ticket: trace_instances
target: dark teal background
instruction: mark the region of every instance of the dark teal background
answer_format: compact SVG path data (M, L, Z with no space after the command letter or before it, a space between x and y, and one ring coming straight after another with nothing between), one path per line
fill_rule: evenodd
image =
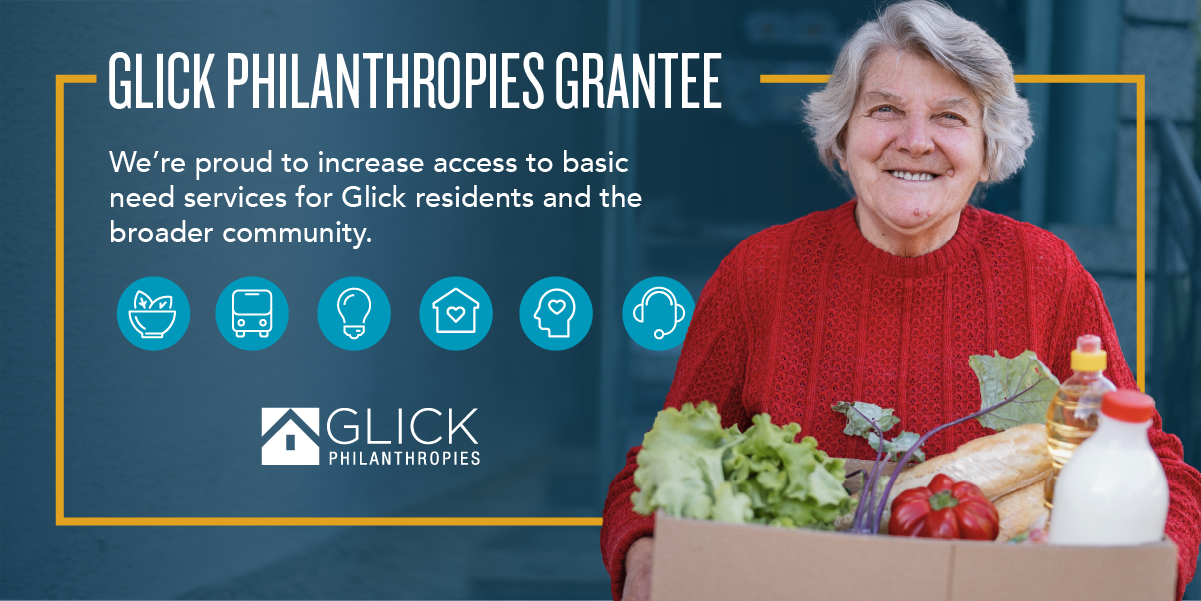
M341 516L598 517L608 483L661 408L680 350L645 350L628 339L620 305L633 285L651 276L672 277L698 298L706 280L735 243L761 229L844 203L850 195L819 165L795 108L814 85L759 85L759 73L826 73L846 36L874 13L875 2L805 1L578 1L340 2L0 2L0 598L607 598L610 590L599 552L599 528L56 527L55 522L55 74L97 74L97 83L66 86L66 516ZM359 109L250 109L250 84L240 87L236 109L226 109L226 54L300 54L301 98L308 100L317 53L325 53L335 82L337 53L542 53L544 105L539 109L488 109L486 88L476 88L475 109L367 109L367 62L361 59ZM481 452L480 466L330 467L324 452L378 450L365 444L331 446L322 423L323 466L260 466L261 407L322 407L322 421L338 406L376 414L376 439L395 437L395 409L453 408L456 418L478 409L468 424L478 446L463 438L427 450ZM554 61L559 53L722 52L715 91L723 109L559 109L554 102ZM114 110L108 103L108 59L114 52L142 53L148 98L152 98L155 53L215 54L209 77L216 108ZM113 324L113 307L127 284L150 274L171 279L188 294L194 316L181 342L153 354L131 346ZM108 226L177 227L183 218L196 227L293 227L366 227L372 241L357 249L335 244L111 244ZM218 295L227 284L248 274L267 278L286 294L291 314L285 335L269 348L249 354L229 346L212 322ZM365 351L347 352L328 343L313 317L328 283L351 275L369 278L387 292L394 316L383 340ZM588 292L596 315L587 337L571 349L549 353L531 343L521 330L517 308L528 286L547 276L568 277ZM420 331L419 304L428 287L450 275L471 278L488 292L497 319L479 345L457 353L438 348ZM336 201L345 186L396 186L409 193L463 190L534 192L535 208L351 209ZM951 6L995 35L1021 73L1038 64L1027 51L1028 0L961 0ZM428 167L420 174L318 174L313 160L325 156L421 157ZM182 209L186 192L236 192L238 188L287 193L287 209ZM1133 297L1112 294L1108 284L1134 272L1132 252L1095 270L1133 368ZM191 161L198 156L260 158L270 150L277 161L272 174L215 173L194 180ZM186 158L189 169L177 174L113 172L108 150ZM436 157L517 157L518 173L438 174L431 168ZM633 171L621 178L557 172L564 151L574 158L625 155ZM175 185L176 209L109 209L109 192L161 192ZM983 207L1021 218L1031 204L1021 196L1023 175L988 191ZM796 16L811 25L795 44L772 42L753 24ZM543 209L543 192L582 192L591 185L592 209ZM613 184L644 199L639 209L602 210L597 192ZM298 185L335 195L329 209L296 209L293 195ZM284 152L311 162L306 174L285 174L278 163ZM526 173L527 154L555 160L552 173ZM1096 244L1133 249L1129 226ZM1066 220L1087 213L1061 207L1049 196L1045 214ZM679 61L673 65L674 107L679 107ZM1165 418L1165 429L1183 433L1193 426ZM1034 148L1045 150L1054 133L1040 131ZM530 88L519 70L515 96ZM1055 62L1040 71L1073 72Z
M434 157L518 157L601 152L601 113L557 110L250 109L249 97L225 109L226 52L299 53L315 65L316 53L402 52L540 52L551 61L560 51L604 51L603 32L588 25L604 17L603 5L472 3L64 3L0 5L3 263L3 381L0 522L0 597L162 598L189 595L460 598L506 596L513 584L497 575L489 549L546 548L588 557L583 574L533 593L594 598L606 592L595 528L561 531L489 528L103 528L54 526L54 77L61 73L96 73L99 82L66 86L66 515L78 516L599 516L594 420L598 340L587 340L570 352L548 354L528 342L514 317L522 294L531 282L555 273L597 287L599 212L579 210L350 209L336 202L330 209L182 209L182 191L293 191L301 183L336 194L350 184L453 191L454 185L572 192L599 181L553 174L434 174ZM460 437L429 449L481 451L479 467L261 467L260 408L266 406L322 406L322 420L336 407L376 408L378 438L395 436L395 408L453 407L457 418L478 407L468 424L479 447ZM216 53L209 76L217 109L114 110L108 103L108 58L117 51L143 54L144 69L158 52ZM109 220L145 227L255 227L333 227L337 221L368 229L373 241L356 251L342 245L141 244L108 242ZM131 346L113 324L112 309L127 284L148 274L168 277L189 293L194 319L185 337L168 351L149 353ZM501 321L477 347L458 353L437 348L419 331L418 304L427 287L450 274L470 277L489 290ZM319 297L330 282L349 275L367 277L388 291L396 317L380 344L352 354L328 344L314 318ZM222 339L212 318L221 289L245 274L265 277L286 293L292 316L282 340L260 352L241 352ZM160 173L112 173L109 149L183 157L275 155L277 168L271 175ZM327 156L422 156L429 166L422 174L321 176L313 163L320 150ZM175 184L175 209L109 209L112 191L160 191ZM289 560L289 578L262 591L235 579ZM352 545L324 575L299 566L340 546ZM310 158L309 173L285 175L277 162L282 153Z

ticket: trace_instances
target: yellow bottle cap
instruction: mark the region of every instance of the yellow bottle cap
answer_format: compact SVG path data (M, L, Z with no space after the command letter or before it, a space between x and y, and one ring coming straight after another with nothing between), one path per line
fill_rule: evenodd
M1107 366L1107 353L1103 350L1098 350L1094 352L1084 352L1074 349L1071 353L1071 369L1075 371L1092 372L1105 370Z

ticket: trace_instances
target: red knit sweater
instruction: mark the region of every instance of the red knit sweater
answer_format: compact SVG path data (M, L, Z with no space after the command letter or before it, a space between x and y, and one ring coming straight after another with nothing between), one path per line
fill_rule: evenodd
M1070 376L1070 353L1078 336L1089 333L1100 335L1109 358L1106 375L1121 389L1138 389L1120 347L1099 288L1064 242L1039 228L969 206L963 210L957 232L943 248L917 258L899 258L875 247L860 234L854 219L855 200L764 231L743 242L728 255L703 290L686 338L665 406L709 400L717 405L725 428L736 422L745 430L752 415L767 411L777 425L796 421L831 456L872 460L876 455L863 439L842 434L846 419L829 408L837 401L861 401L894 408L904 430L922 433L980 408L979 384L968 364L968 355L1000 353L1010 357L1032 349L1061 380ZM1157 413L1149 436L1168 476L1171 500L1166 531L1179 548L1178 598L1193 576L1201 533L1201 473L1183 462L1180 439L1163 432ZM625 552L636 539L653 534L653 518L635 515L630 501L638 447L629 450L626 467L613 479L605 507L600 549L612 579L614 598L619 600L625 578ZM992 433L973 420L932 436L925 448L930 457L952 451L965 442Z

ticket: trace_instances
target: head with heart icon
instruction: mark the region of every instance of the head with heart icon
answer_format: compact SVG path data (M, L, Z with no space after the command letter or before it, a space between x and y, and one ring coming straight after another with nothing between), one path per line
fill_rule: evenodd
M552 288L543 293L534 314L539 329L545 331L549 338L570 338L570 323L576 312L576 302L572 295L562 288Z
M562 351L575 347L587 336L593 321L593 307L586 291L576 282L566 277L552 276L541 279L529 287L523 296L519 308L520 321L522 330L529 340L542 349L552 351Z

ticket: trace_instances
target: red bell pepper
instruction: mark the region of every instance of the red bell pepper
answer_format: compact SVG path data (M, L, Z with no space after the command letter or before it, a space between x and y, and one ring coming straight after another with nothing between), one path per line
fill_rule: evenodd
M999 533L999 515L994 506L976 485L966 481L956 482L946 475L936 474L928 486L909 489L899 494L892 503L888 531L889 535L951 539L995 540Z

